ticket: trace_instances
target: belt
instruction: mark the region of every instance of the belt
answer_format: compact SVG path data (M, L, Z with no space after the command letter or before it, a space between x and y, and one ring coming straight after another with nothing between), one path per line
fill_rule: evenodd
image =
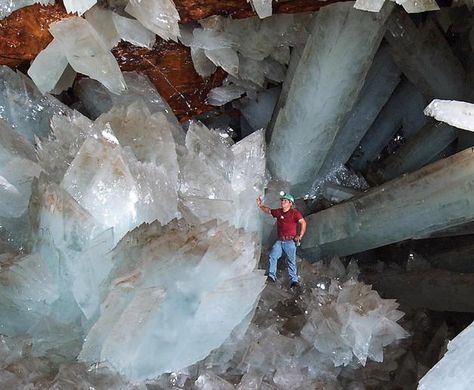
M294 237L296 236L281 236L283 237L279 237L279 240L285 241L288 240L294 240Z

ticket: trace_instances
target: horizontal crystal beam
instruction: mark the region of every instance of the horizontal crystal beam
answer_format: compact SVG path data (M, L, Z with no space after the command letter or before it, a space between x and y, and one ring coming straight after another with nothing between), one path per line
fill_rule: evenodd
M308 232L301 246L311 255L321 256L334 255L348 255L415 237L422 236L474 220L474 202L472 196L472 188L474 184L474 149L467 149L462 152L429 165L415 172L374 188L364 195L353 200L311 215L307 218Z
M278 114L269 147L269 168L277 178L291 183L300 194L306 191L320 168L342 124L344 118L351 109L362 86L384 32L384 24L391 10L391 5L384 8L381 13L375 15L354 9L352 3L340 3L325 7L317 13L313 22L313 27L290 87L285 105ZM357 51L351 50L357 46Z

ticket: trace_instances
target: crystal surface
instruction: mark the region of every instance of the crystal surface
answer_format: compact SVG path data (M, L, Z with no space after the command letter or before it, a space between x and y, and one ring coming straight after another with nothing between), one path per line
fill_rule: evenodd
M28 74L41 92L43 93L52 91L58 83L68 64L67 59L60 45L56 39L52 39L54 40L42 51L38 54L32 63L28 71Z
M351 5L339 3L322 8L315 16L312 33L308 39L302 56L305 60L300 65L292 79L285 105L279 112L272 133L268 156L270 170L278 179L292 183L296 195L300 195L309 190L309 183L322 165L340 127L343 120L354 104L384 32L384 23L391 12L391 3L376 16L356 10ZM356 53L345 47L342 42L359 47ZM287 155L295 156L289 161ZM302 148L305 152L299 153Z
M64 0L64 5L68 13L77 13L79 16L94 6L97 2L97 0Z
M43 95L36 87L32 81L21 73L14 71L6 66L0 66L0 118L7 122L12 128L33 144L35 141L35 137L42 138L46 138L50 129L50 120L54 114L63 114L71 112L71 109L52 96L47 94Z
M254 9L259 17L262 19L268 17L272 15L272 1L270 0L250 0Z
M474 220L474 206L470 196L469 183L472 177L474 166L474 153L470 148L447 158L428 165L419 170L374 188L359 198L349 201L307 217L309 238L302 243L302 248L316 255L346 255L442 230L460 224ZM405 200L407 197L411 200L408 205Z
M121 39L125 41L129 42L137 46L142 47L152 48L155 42L156 37L154 33L146 29L139 21L121 16L115 13L111 16L113 17L114 24Z
M447 387L458 390L468 388L474 380L473 372L465 366L473 357L472 341L474 337L474 326L472 323L452 340L448 344L448 350L441 360L420 380L418 389L423 390L434 389L432 390L442 389Z
M136 18L142 25L162 38L167 40L171 39L177 42L180 35L180 32L178 22L180 18L174 4L171 0L162 0L158 2L151 0L129 0L129 1L124 11Z
M79 17L72 17L50 24L49 30L59 43L69 62L75 71L86 75L101 82L105 86L113 93L119 94L126 89L126 85L120 70L116 61L96 31L87 20Z
M96 31L108 49L112 49L120 40L121 37L119 35L116 28L113 17L114 13L110 10L102 8L96 5L86 12L84 16L85 18Z
M357 101L350 112L345 119L345 122L338 133L324 162L316 177L316 181L323 179L334 169L340 165L345 164L356 149L360 142L375 120L377 116L389 99L400 80L400 72L394 62L386 46L381 46L375 57Z

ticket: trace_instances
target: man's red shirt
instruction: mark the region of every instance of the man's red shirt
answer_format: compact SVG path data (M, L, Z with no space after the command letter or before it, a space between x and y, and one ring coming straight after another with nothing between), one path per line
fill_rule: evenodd
M271 209L271 215L277 219L277 234L279 240L290 240L294 238L297 234L297 229L298 221L303 218L302 214L296 208L292 208L285 212L280 208L278 209Z

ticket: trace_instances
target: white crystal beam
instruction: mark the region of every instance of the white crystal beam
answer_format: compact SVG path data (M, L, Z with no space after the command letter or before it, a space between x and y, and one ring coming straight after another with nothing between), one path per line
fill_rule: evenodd
M474 131L474 123L473 119L474 115L474 104L460 101L444 100L435 99L424 110L425 115L431 116L437 120L441 121L461 129L472 131Z

